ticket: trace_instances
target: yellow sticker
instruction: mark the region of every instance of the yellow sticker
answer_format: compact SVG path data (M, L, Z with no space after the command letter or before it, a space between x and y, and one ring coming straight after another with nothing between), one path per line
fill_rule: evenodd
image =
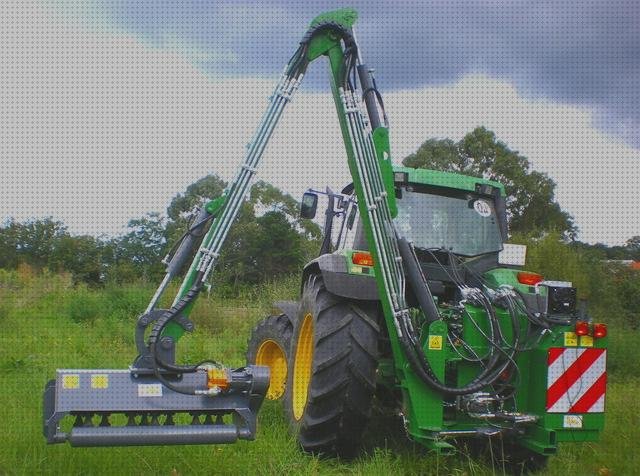
M564 335L564 343L565 347L573 346L572 347L578 346L578 336L573 332L565 332Z
M429 350L442 350L442 346L443 340L442 336L438 335L430 335L429 338L429 344L428 346Z
M91 375L91 388L98 389L104 389L108 388L109 384L109 379L108 375L104 374L95 374Z
M62 387L65 389L75 389L79 388L80 384L80 378L79 374L65 374L67 375L63 375L62 383Z
M592 336L586 336L586 335L580 337L580 346L585 347L593 347L594 343L593 338Z
M564 415L563 420L563 427L566 428L582 428L583 424L583 416L581 415Z

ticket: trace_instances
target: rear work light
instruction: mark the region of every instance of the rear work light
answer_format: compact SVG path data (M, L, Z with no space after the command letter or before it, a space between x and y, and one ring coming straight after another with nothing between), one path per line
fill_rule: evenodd
M598 323L594 325L593 337L596 338L603 338L607 336L607 328L606 324L600 323Z
M352 256L352 263L356 265L365 266L371 267L374 266L374 261L372 255L368 252L354 252Z
M534 286L544 280L543 276L539 274L530 272L518 272L517 277L519 283L531 286Z
M590 334L590 327L588 322L582 321L577 321L575 327L575 331L576 335L581 336L586 336Z

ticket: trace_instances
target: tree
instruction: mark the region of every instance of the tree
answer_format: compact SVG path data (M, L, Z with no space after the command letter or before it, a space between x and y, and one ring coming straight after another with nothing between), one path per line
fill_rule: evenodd
M66 226L61 222L49 217L44 219L31 219L21 223L14 221L10 221L8 225L7 235L10 242L9 246L13 248L14 259L16 263L25 263L35 268L41 269L48 266L51 258L60 239L69 235Z
M65 271L70 272L74 283L84 282L92 285L99 284L102 279L102 249L100 244L94 237L88 236L75 236L65 235L55 242L53 251L50 257L48 267L54 271Z
M270 279L295 272L303 265L306 257L304 250L304 236L299 233L283 213L271 211L256 219L259 230L255 241L254 250L256 258L256 267L263 279Z
M89 236L71 236L63 223L50 218L20 222L10 219L0 226L0 268L14 269L22 263L38 270L47 267L53 271L71 272L74 282L97 284L105 281L128 282L140 279L158 281L166 269L161 261L167 251L168 244L173 245L189 226L190 212L222 194L226 184L218 176L207 176L190 185L185 192L175 196L167 210L168 219L157 213L150 213L130 221L125 234L111 238L96 238ZM298 217L298 202L277 188L264 182L257 182L242 205L221 252L216 281L228 285L252 284L284 274L298 271L303 262L319 247L320 228L311 221Z
M166 241L165 236L165 225L164 220L159 213L153 212L147 214L140 218L130 220L128 224L129 232L123 236L115 238L111 250L113 254L113 263L118 267L124 263L128 263L138 270L137 275L145 280L158 278L163 273L163 266L161 262Z
M17 223L12 219L8 219L4 225L0 227L0 268L11 269L15 268L19 262L19 258L17 254L18 246L17 247L19 229Z
M430 139L421 145L417 151L404 159L403 164L410 167L425 168L465 174L498 181L504 185L507 195L507 211L511 232L529 234L539 236L551 232L561 233L565 238L576 239L577 229L572 218L555 200L555 182L544 173L531 170L529 161L517 152L509 149L503 142L496 140L495 134L483 127L478 127L457 143L447 139Z
M294 224L297 229L305 235L308 240L317 241L321 238L322 233L319 226L313 220L301 218L299 215L300 203L289 195L272 185L263 181L259 181L252 186L249 201L254 206L254 211L259 212L259 207L266 211L276 211L286 216L289 221Z
M85 282L89 284L97 284L101 281L102 255L101 246L96 239L90 236L73 236L69 234L64 224L49 217L42 219L30 219L21 223L11 219L0 227L0 267L10 269L15 268L22 264L26 265L37 270L48 268L52 271L59 272L65 271L71 273L74 283Z
M215 279L218 285L225 285L236 287L241 284L251 284L280 275L296 271L310 254L312 247L316 252L319 244L320 228L312 221L299 218L299 203L292 197L271 184L260 181L252 186L249 196L242 205L225 241L216 270ZM197 206L201 206L222 194L226 183L218 177L210 175L199 180L187 188L185 192L177 195L171 202L167 211L168 223L165 236L172 245L187 229L189 213Z
M197 207L204 206L206 203L222 194L227 184L222 179L215 175L207 175L187 187L184 193L180 193L175 196L170 203L167 209L168 222L166 229L165 237L169 242L173 242L180 237L187 227L191 213Z
M628 254L629 258L640 262L640 235L636 235L628 239L625 244L624 247Z

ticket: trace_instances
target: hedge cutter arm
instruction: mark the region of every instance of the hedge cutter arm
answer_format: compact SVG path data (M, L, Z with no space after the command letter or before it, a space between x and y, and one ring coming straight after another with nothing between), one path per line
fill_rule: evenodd
M97 446L225 443L255 437L256 416L269 386L269 376L267 367L251 366L233 370L211 361L190 365L180 365L175 362L175 344L182 334L194 328L188 316L217 262L227 235L249 191L264 151L284 110L302 81L308 64L322 56L328 57L331 71L331 86L363 223L375 258L379 289L383 305L394 316L408 312L404 300L404 274L391 218L396 213L388 135L382 101L371 72L362 61L352 28L357 16L354 10L346 9L320 15L314 20L285 69L271 97L266 111L248 147L244 162L223 195L202 208L167 264L166 275L137 324L136 343L139 355L128 370L58 370L56 378L47 385L44 397L44 431L49 443L69 442L72 446ZM157 309L157 305L167 286L180 272L197 246L197 250L170 309ZM69 414L75 418L66 428L62 419Z

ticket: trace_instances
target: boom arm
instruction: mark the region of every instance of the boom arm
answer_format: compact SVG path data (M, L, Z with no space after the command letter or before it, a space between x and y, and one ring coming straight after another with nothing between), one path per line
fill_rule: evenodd
M152 357L156 376L175 391L184 391L162 379L159 368L175 372L195 372L199 366L178 366L163 359L155 348L161 336L180 338L183 328L174 321L178 317L185 317L217 261L223 243L249 189L263 153L284 109L299 86L309 64L321 56L328 57L331 73L331 87L364 228L374 259L377 286L389 333L395 328L396 338L390 339L396 362L403 362L403 353L410 364L410 370L398 368L400 372L417 379L439 393L466 394L483 387L486 383L479 378L460 388L447 387L436 375L425 355L413 326L405 299L405 276L403 260L417 261L414 252L401 252L392 217L397 213L392 166L389 150L388 131L381 98L370 70L363 63L352 28L357 16L356 11L345 9L319 16L312 22L299 47L287 65L273 94L266 112L249 146L245 160L237 176L224 195L224 203L193 261L172 307L156 321L149 338L149 352ZM385 124L381 124L377 103L382 107ZM367 110L362 109L361 93ZM432 321L438 320L439 316L431 316ZM358 90L358 78L362 89Z
M331 70L331 86L362 217L375 258L378 276L381 276L381 295L386 297L387 304L395 313L406 308L404 301L404 277L391 217L396 211L387 127L380 124L377 102L381 100L370 71L362 64L358 48L352 29L357 14L352 10L347 9L321 15L313 21L300 46L287 65L270 101L267 109L248 147L247 154L237 176L224 194L224 204L204 239L186 275L172 307L156 323L149 339L152 350L161 334L179 338L184 329L172 320L179 315L186 316L203 284L215 266L225 239L245 197L249 190L261 158L271 136L284 110L302 80L308 64L322 56L328 57ZM367 113L361 109L355 74L356 68L363 87ZM166 278L155 298L156 302L166 282Z

